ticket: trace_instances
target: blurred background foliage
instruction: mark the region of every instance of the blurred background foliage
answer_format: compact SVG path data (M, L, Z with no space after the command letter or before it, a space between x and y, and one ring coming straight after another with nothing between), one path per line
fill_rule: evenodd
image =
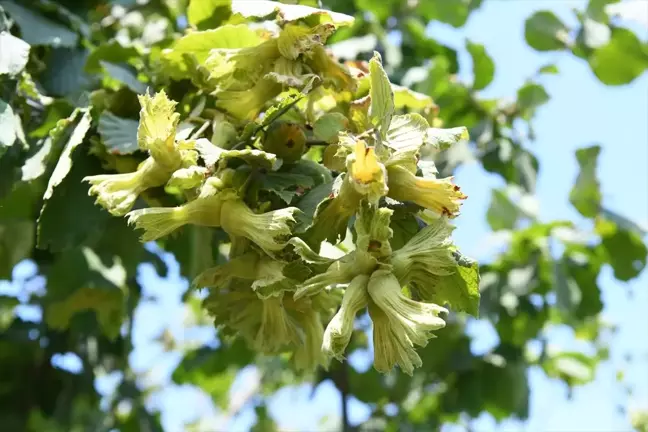
M5 431L162 430L163 411L147 402L160 388L149 383L147 372L133 365L133 327L140 324L134 311L148 299L141 280L159 281L171 270L190 280L203 266L224 260L219 248L222 238L189 226L178 236L161 244L141 246L134 231L93 203L81 178L103 170L130 169L136 161L137 94L149 87L166 89L186 116L197 99L195 86L163 76L157 67L161 51L186 31L213 28L227 19L227 0L0 0L0 248L0 310L0 424ZM601 321L603 302L597 280L602 268L609 266L618 281L634 280L646 266L645 232L639 225L610 210L602 197L597 165L601 147L593 144L557 158L575 157L581 170L570 189L569 200L583 218L576 220L539 220L533 196L541 167L533 151L535 114L550 98L542 83L544 75L561 73L549 63L526 81L511 99L485 99L479 95L493 80L497 66L479 40L466 40L465 49L472 58L472 81L458 80L458 53L425 31L430 20L462 28L482 0L309 0L298 2L356 16L354 25L340 30L328 41L332 51L340 60L369 59L374 49L380 52L391 80L433 97L445 127L468 126L471 139L435 156L442 176L450 175L463 164L477 161L486 171L501 177L507 186L493 191L486 219L492 230L508 235L508 247L490 261L481 263L481 318L494 324L499 342L488 354L473 354L464 315L451 316L447 326L421 353L424 366L411 377L400 373L383 376L370 369L335 363L330 370L307 376L294 372L286 358L258 358L242 342L220 343L216 337L186 336L212 327L200 307L199 293L185 294L179 339L169 329L159 332L160 352L175 352L173 382L197 386L211 396L220 420L215 425L197 420L190 430L224 430L245 406L255 406L257 432L278 429L266 407L267 400L283 387L304 382L333 382L345 401L350 395L370 406L371 417L359 430L435 430L445 423L466 424L486 411L497 420L529 416L529 368L534 365L571 388L593 380L598 363L607 358L615 329ZM565 51L587 63L600 82L612 87L635 81L648 67L648 45L616 20L613 0L590 0L585 9L574 11L579 26L569 27L550 11L540 11L527 18L524 31L525 42L536 51ZM546 343L549 328L568 325L590 350L555 351ZM363 354L368 348L365 320L360 317L351 349ZM236 391L230 389L239 374L254 368L254 379ZM91 122L85 109L91 103L106 109ZM100 391L105 377L115 377L114 390L106 396ZM633 416L636 429L646 431L646 413ZM145 319L169 323L172 317L156 316ZM186 284L177 277L166 283Z

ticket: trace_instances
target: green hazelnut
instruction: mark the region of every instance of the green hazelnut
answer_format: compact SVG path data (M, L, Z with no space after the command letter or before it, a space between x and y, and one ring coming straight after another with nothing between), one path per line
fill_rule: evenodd
M287 163L295 162L301 158L306 149L306 137L302 128L298 124L287 122L276 122L271 125L266 134L263 144L263 150L276 155Z

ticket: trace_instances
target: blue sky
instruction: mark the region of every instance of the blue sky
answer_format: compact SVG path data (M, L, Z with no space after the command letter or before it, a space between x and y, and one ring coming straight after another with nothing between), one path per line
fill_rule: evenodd
M470 58L463 48L465 37L484 44L497 66L494 82L482 93L484 97L514 97L516 89L542 65L556 63L561 74L541 78L552 100L540 110L535 122L537 141L531 145L541 164L537 190L540 220L571 219L587 224L568 203L568 194L578 172L574 149L596 143L603 145L599 168L604 203L609 208L637 222L648 226L648 74L644 75L628 86L606 87L598 82L584 61L563 53L537 53L526 45L523 38L524 20L536 10L551 9L567 23L575 23L571 8L583 9L585 1L553 0L536 1L530 0L505 1L487 0L480 9L472 14L466 27L459 31L438 23L428 29L433 36L461 51L462 79L470 80ZM594 383L575 389L572 400L567 400L565 386L534 369L529 372L532 385L530 420L525 424L505 422L499 430L560 431L630 431L627 414L618 413L617 405L640 404L648 409L648 289L647 272L628 284L615 281L609 268L604 268L599 281L605 302L604 318L620 328L611 344L611 358L599 367ZM139 273L146 299L136 312L135 348L130 362L145 386L166 385L175 366L181 358L180 353L167 353L156 339L165 328L182 344L215 343L215 333L207 321L197 321L189 308L180 304L180 297L188 284L178 276L177 265L167 256L171 270L168 278L159 278L151 266L144 265ZM469 164L458 169L456 181L469 196L458 220L455 241L466 254L488 261L502 244L490 231L485 218L492 188L503 187L503 182L497 177L485 173L478 164ZM282 389L269 403L270 412L285 430L311 430L317 425L327 424L333 431L340 417L339 396L331 383L320 384L311 400L309 386ZM202 417L210 430L224 425L207 395L191 387L172 385L149 399L149 406L163 410L163 420L169 432L181 431L183 421ZM474 351L485 351L498 341L489 323L477 322L470 326ZM558 348L573 349L577 344L570 330L556 329L551 332L551 344ZM15 284L0 283L0 292L19 293L18 281L34 271L33 266L24 263L14 273ZM246 430L255 421L252 409L247 407L229 426L230 430ZM362 422L370 412L361 402L350 400L350 416L353 423ZM249 367L236 381L231 393L235 394L255 380L255 371ZM97 385L99 391L109 396L121 377L113 375L101 379ZM633 383L634 394L630 399L615 378L618 369L624 369L627 382ZM483 416L474 424L477 431L495 430L496 426L488 416ZM62 367L78 371L73 354L57 360ZM40 312L22 306L19 313L39 320ZM370 366L363 356L356 356L355 361L360 368ZM629 364L623 359L626 353L632 353L635 362ZM647 30L639 28L638 32L644 40L648 38Z

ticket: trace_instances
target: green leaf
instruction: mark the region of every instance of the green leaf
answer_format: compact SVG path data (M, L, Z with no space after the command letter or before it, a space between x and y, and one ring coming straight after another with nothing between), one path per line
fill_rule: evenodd
M419 2L416 11L428 20L437 20L451 25L456 28L462 27L466 22L471 12L480 5L481 0L425 0Z
M479 286L480 279L479 272L479 265L474 261L462 255L458 250L453 253L457 266L453 274L443 276L435 275L430 275L430 286L434 287L426 290L427 295L426 300L442 305L447 303L452 311L465 312L478 318L479 312L480 295Z
M40 125L29 133L30 137L40 138L47 137L56 126L59 120L69 117L73 113L73 108L68 102L61 99L56 99L46 107L45 115L41 119Z
M316 138L329 143L337 141L339 132L347 129L349 124L348 120L342 113L327 113L317 119L313 126L313 132Z
M533 116L537 108L549 101L549 96L543 86L535 83L526 83L517 91L517 103L522 116L524 118L528 120Z
M556 304L558 309L568 316L572 315L580 303L582 298L582 294L576 281L569 276L566 269L566 264L564 260L554 262L554 288L556 295Z
M309 55L316 46L325 44L327 39L334 32L334 27L327 25L316 26L310 29L299 25L287 24L283 27L277 39L277 47L280 53L285 59L295 61L301 54ZM282 68L282 70L289 70L289 68Z
M83 69L88 57L88 51L85 49L56 48L51 51L47 68L41 77L41 83L48 94L58 96L65 96L78 94L90 86L91 78Z
M494 231L503 230L510 230L514 228L517 221L521 214L520 209L509 198L505 191L501 190L493 190L492 193L490 206L487 212L487 220L490 226Z
M410 212L404 211L400 211L396 209L391 219L390 228L394 232L390 241L393 252L404 246L420 229L419 223L414 215Z
M134 66L142 63L142 53L134 46L123 46L117 41L114 40L109 42L101 44L91 51L84 66L84 70L88 73L100 73L102 69L101 61L115 64L124 63Z
M569 38L569 30L565 24L553 13L549 11L539 11L527 19L525 23L525 38L529 46L539 51L543 51L560 50L566 48Z
M55 148L52 144L52 139L49 137L40 140L37 145L37 151L26 160L22 167L22 181L28 182L36 179L44 174L51 162L58 153L59 147Z
M564 381L570 386L586 384L594 379L595 370L597 363L597 359L589 357L583 353L575 352L562 352L553 355L542 364L543 368L548 376L560 379Z
M609 43L595 50L589 57L588 61L592 70L599 80L605 84L610 85L620 85L627 84L633 81L642 74L648 67L648 52L634 33L628 29L620 28L614 28Z
M280 118L299 102L305 95L303 92L300 92L293 89L288 92L287 94L265 111L263 119L260 126L265 128ZM250 138L243 132L243 139Z
M615 278L623 281L627 281L637 277L646 266L648 250L640 235L638 233L624 229L620 226L611 221L600 218L596 221L596 231L601 237L601 242L607 256L607 260L613 268Z
M181 275L190 281L206 269L214 265L218 256L218 236L214 234L214 230L209 228L193 225L189 225L184 227L175 235L166 240L164 246L165 250L173 253L180 266Z
M614 222L620 227L626 230L635 232L636 233L643 237L648 233L648 228L642 226L620 214L608 209L602 208L600 213L607 219Z
M65 178L70 171L72 164L72 154L76 148L82 143L91 126L91 117L89 109L78 110L82 115L78 122L74 126L67 142L52 174L49 180L43 199L46 202L52 195L55 189ZM78 117L74 113L72 117Z
M228 15L231 2L231 0L191 0L187 9L187 17L188 23L201 29L206 28L211 28L215 27Z
M73 47L77 45L78 39L78 35L67 27L46 18L39 14L17 4L12 1L2 1L0 4L9 14L12 19L16 21L21 30L21 36L24 41L33 46L42 45L47 45L57 47Z
M541 74L557 74L560 72L559 71L558 67L554 64L548 64L538 69L538 73Z
M4 295L0 295L0 332L4 333L11 325L14 319L15 314L14 311L15 307L20 304L20 300L17 298Z
M125 67L104 61L99 61L102 67L111 78L123 84L137 94L142 94L146 93L147 87L145 84L139 81L135 73Z
M386 145L393 149L398 151L419 150L423 145L426 139L429 126L426 120L420 114L414 113L393 116L386 135Z
M0 220L0 280L5 279L11 279L13 267L22 260L29 257L34 245L34 223L30 220Z
M37 236L37 244L39 248L49 248L53 251L58 251L75 246L88 237L98 236L102 233L98 228L110 215L99 207L94 205L94 199L88 195L89 185L81 180L86 176L100 172L101 168L97 160L75 150L82 142L90 126L91 119L89 110L77 110L73 116L69 134L65 146L49 179L43 199L43 205L38 219ZM75 119L82 112L81 119ZM72 163L79 160L79 165Z
M247 18L262 18L277 13L282 22L290 22L314 17L317 21L313 24L331 23L337 26L343 26L352 24L354 20L352 16L330 11L297 4L285 4L273 1L265 0L255 0L253 3L246 0L232 0L231 10L233 14L237 14Z
M436 178L439 172L434 161L430 160L419 160L418 167L421 172L421 176L427 178Z
M486 51L484 46L467 40L466 43L466 47L472 58L473 66L473 73L474 77L473 86L473 90L481 90L487 87L493 80L495 72L495 65L492 59Z
M68 249L101 236L101 228L106 221L110 219L110 214L94 203L94 199L88 195L89 185L81 180L85 177L101 171L101 167L97 161L77 151L74 156L75 161L85 165L78 165L74 164L70 173L66 178L54 191L52 196L43 207L37 222L37 247L43 249L48 248L52 253Z
M59 255L57 260L51 268L47 275L48 280L47 305L45 309L45 320L50 327L60 330L70 327L74 316L86 310L91 310L95 312L100 326L103 331L111 340L118 336L122 324L124 307L123 288L126 281L126 274L119 261L105 262L90 248L85 247L75 249L65 254Z
M426 143L436 149L442 150L446 150L452 146L462 141L467 141L469 138L469 134L466 127L457 127L455 128L446 129L440 128L428 128L427 131Z
M104 111L99 118L98 127L98 131L105 145L109 152L122 155L127 154L131 154L138 150L137 137L138 121L123 118L116 116L108 111Z
M391 85L394 96L394 104L396 109L400 109L407 108L413 110L422 110L435 107L435 105L431 97L425 94L417 92L405 87L394 84Z
M237 150L228 150L220 154L219 163L221 167L225 167L230 159L240 159L252 166L267 169L265 170L273 171L277 169L281 166L281 160L277 158L274 154L265 152L261 150L248 148L249 149Z
M12 76L16 75L23 71L29 59L30 45L22 40L12 35L8 32L2 31L0 34L0 75L5 74Z
M382 66L382 60L379 52L375 52L369 63L370 79L371 84L370 93L371 100L370 111L371 122L378 128L382 136L384 137L389 128L395 108L394 103L394 97L390 81Z
M178 40L171 48L164 50L163 57L168 67L165 67L165 72L169 72L170 76L176 79L182 79L187 75L188 67L184 58L184 54L190 54L194 56L198 64L202 64L207 58L211 50L216 48L225 49L233 49L250 47L255 46L261 43L263 39L247 25L241 24L239 25L225 25L213 30L199 31L189 33Z
M288 204L291 202L294 196L298 194L300 189L302 190L310 188L314 185L313 179L309 176L301 174L278 172L272 172L267 174L263 177L262 184L262 188L275 193Z
M297 214L298 226L295 231L300 233L302 232L311 225L314 216L319 205L331 195L333 187L333 183L323 183L313 188L304 195L297 203L296 207L300 209L300 213Z
M576 156L580 169L579 174L569 196L570 201L575 208L585 217L592 218L598 215L600 209L601 195L600 186L596 174L597 160L601 150L599 145L589 147L580 149L576 151Z
M601 258L595 248L588 248L584 250L568 251L562 262L562 268L566 273L566 278L575 282L580 292L580 300L578 304L571 305L571 315L578 319L584 319L597 316L603 309L601 294L597 281L601 266ZM574 286L569 286L569 297L575 299Z
M204 347L188 353L173 373L172 377L175 382L181 384L193 384L199 386L210 395L215 402L222 408L226 408L231 384L236 376L236 370L254 361L254 352L250 350L242 339L238 339L229 344L222 343L217 349Z
M398 0L355 0L354 2L357 9L360 10L370 12L380 21L386 20L391 15L393 7L398 4Z

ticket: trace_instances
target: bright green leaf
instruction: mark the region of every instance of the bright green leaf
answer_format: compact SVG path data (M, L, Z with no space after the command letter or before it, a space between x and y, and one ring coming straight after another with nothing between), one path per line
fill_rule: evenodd
M229 14L229 8L232 0L190 0L187 10L187 19L190 24L199 28L205 28L214 27L225 17Z
M466 47L472 58L473 66L473 74L474 78L473 85L473 89L477 90L481 90L487 87L493 80L495 72L495 65L492 59L486 51L484 46L470 41L466 41Z
M426 144L427 144L436 149L442 150L446 150L452 146L462 141L467 141L469 138L469 134L466 127L458 127L447 129L439 128L428 128L427 131Z
M598 214L600 209L601 195L600 186L596 174L597 160L601 150L600 146L596 145L589 147L580 149L576 151L576 156L580 169L579 174L569 196L570 201L579 212L585 217L592 218Z
M462 27L466 23L469 16L472 11L479 6L482 0L426 0L418 2L417 13L429 20L437 20L451 25L456 28Z
M543 86L535 83L527 83L518 89L517 96L518 100L517 101L522 117L529 120L534 114L537 108L549 101L549 96Z
M393 116L386 135L386 143L390 148L399 151L419 150L425 143L429 126L426 120L420 115L416 113Z
M382 66L382 60L379 53L375 52L369 64L371 86L370 91L371 100L370 113L371 120L374 125L379 128L380 133L384 136L389 128L395 108L394 103L394 97L390 82L388 77Z
M344 14L297 4L285 4L273 1L265 0L256 0L253 2L246 0L232 0L232 13L241 15L246 18L263 18L275 13L280 17L282 21L290 22L308 18L314 16L318 19L319 23L329 22L338 26L349 25L353 23L354 18Z
M558 67L554 64L548 64L538 69L538 73L543 74L556 74L560 73Z
M602 245L607 255L607 260L613 268L615 278L623 281L627 281L637 277L646 266L648 250L646 245L638 233L624 229L620 226L611 221L600 218L596 222L596 231L601 237Z
M552 377L559 378L567 382L568 386L581 385L587 383L594 379L594 373L597 362L596 358L591 358L582 353L576 352L561 352L552 355L544 362L543 367L547 374Z
M609 43L595 50L591 55L588 60L592 70L600 81L608 85L620 85L627 84L633 81L642 74L648 67L648 52L634 33L627 29L619 28L615 28L612 33L611 39Z
M171 48L164 50L163 55L164 60L169 64L170 69L167 69L171 76L178 79L182 78L187 74L188 68L184 59L185 54L192 54L200 65L206 60L211 50L216 48L225 49L233 49L250 47L255 46L261 43L262 39L256 32L246 25L225 25L215 29L203 31L191 32L179 39Z
M414 91L408 88L393 84L391 85L394 96L394 104L396 109L407 108L413 110L421 110L434 108L435 105L431 97L425 94Z
M224 167L229 159L240 159L244 161L249 165L258 167L273 171L277 169L281 166L281 161L274 154L265 152L257 149L245 149L241 150L229 150L220 154L219 163Z
M313 132L316 138L329 143L337 141L339 132L347 129L349 125L349 121L343 114L337 113L328 113L318 118L318 119L313 126Z
M453 311L464 312L476 317L479 315L480 292L479 287L480 278L479 273L479 267L476 261L474 261L462 255L457 251L453 253L457 264L454 273L446 276L430 275L430 286L434 287L426 290L427 293L431 294L430 298L425 299L442 305L447 303Z
M533 48L539 51L543 51L560 50L566 48L568 42L569 30L563 22L550 11L539 11L527 19L525 23L525 37L528 44Z
M602 208L601 213L605 218L616 223L620 227L626 230L635 232L641 236L645 236L648 232L648 228L637 223L613 211L608 209Z

